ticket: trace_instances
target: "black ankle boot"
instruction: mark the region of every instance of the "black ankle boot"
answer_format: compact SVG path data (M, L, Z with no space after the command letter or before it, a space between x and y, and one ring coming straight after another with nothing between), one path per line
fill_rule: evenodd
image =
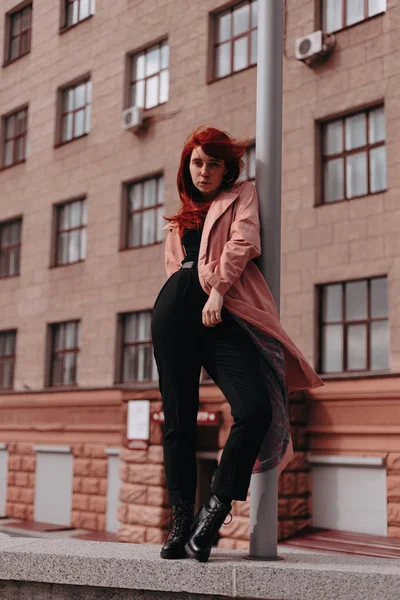
M189 539L186 545L186 551L191 557L203 562L207 562L210 554L213 543L220 528L224 522L231 509L231 505L223 504L214 494L208 502L200 510L196 516L190 534Z
M161 558L170 559L178 559L187 557L185 549L185 545L188 539L190 531L190 527L193 519L194 509L193 505L187 502L183 501L172 507L168 534L160 554Z

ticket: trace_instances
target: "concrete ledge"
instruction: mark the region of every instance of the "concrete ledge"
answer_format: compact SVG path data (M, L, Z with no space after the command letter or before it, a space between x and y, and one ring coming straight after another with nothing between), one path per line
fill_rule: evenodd
M323 464L324 465L335 465L358 466L371 466L382 467L386 465L386 461L383 457L365 456L356 456L334 455L321 455L309 454L307 457L308 462L313 465Z
M400 583L400 559L376 559L367 557L327 554L280 553L284 560L273 562L246 561L244 552L214 550L208 563L203 565L192 560L167 561L159 558L159 546L67 540L35 540L31 538L0 537L0 597L10 599L50 600L56 598L60 600L84 600L110 599L114 600L192 598L212 600L219 597L274 600L392 600L399 597Z
M45 445L34 445L33 449L34 449L35 452L52 453L71 453L71 447L69 446Z

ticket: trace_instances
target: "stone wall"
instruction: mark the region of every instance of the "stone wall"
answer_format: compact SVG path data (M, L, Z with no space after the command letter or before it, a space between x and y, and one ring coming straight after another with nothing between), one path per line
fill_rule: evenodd
M105 530L105 518L107 495L107 457L105 453L105 446L80 444L73 446L72 450L74 458L74 474L73 485L72 514L71 519L72 527L101 531Z
M74 461L74 472L71 523L72 527L101 531L105 530L105 520L107 485L107 457L105 453L105 446L82 444L72 446ZM8 467L8 485L6 511L7 517L28 520L33 520L34 510L35 476L36 460L33 444L23 443L8 443L7 447L9 452Z
M8 487L7 494L6 513L8 517L29 520L33 520L34 504L35 467L36 459L32 444L12 442L7 444L7 448L9 453L8 462Z
M120 502L118 516L121 526L118 532L118 540L136 543L152 543L159 544L163 542L168 528L170 513L168 506L167 493L165 486L165 478L163 462L163 450L161 445L150 445L148 450L133 450L125 449L121 451L120 457L122 461L120 475L122 483L120 490Z
M387 459L387 489L388 511L388 537L400 538L400 453L389 453Z
M290 395L290 418L293 444L295 455L293 459L282 473L279 479L278 522L278 540L280 541L294 535L311 522L311 513L309 503L310 494L309 489L309 468L306 457L307 445L306 425L307 421L307 407L304 395L299 393ZM236 549L248 549L249 539L249 522L250 504L249 499L245 502L234 502L232 511L233 519L231 524L223 526L220 531L221 538L218 544L219 547Z

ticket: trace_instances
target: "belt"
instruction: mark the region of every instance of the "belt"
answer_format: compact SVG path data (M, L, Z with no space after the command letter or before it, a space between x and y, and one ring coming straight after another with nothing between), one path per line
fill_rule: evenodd
M181 265L181 268L191 268L193 266L197 266L197 261L188 261Z

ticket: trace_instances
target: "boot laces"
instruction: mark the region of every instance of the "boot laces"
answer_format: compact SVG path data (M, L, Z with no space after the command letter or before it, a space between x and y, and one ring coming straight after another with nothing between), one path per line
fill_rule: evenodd
M188 507L185 505L177 505L172 508L169 526L169 531L167 537L177 537L183 535L188 527L190 518L188 511Z
M215 506L211 508L206 506L204 507L208 514L205 518L201 530L200 535L204 535L208 533L213 524L214 518L219 512L220 506ZM233 519L232 513L229 511L228 515L231 519L226 523L224 519L223 525L227 525L231 523Z

